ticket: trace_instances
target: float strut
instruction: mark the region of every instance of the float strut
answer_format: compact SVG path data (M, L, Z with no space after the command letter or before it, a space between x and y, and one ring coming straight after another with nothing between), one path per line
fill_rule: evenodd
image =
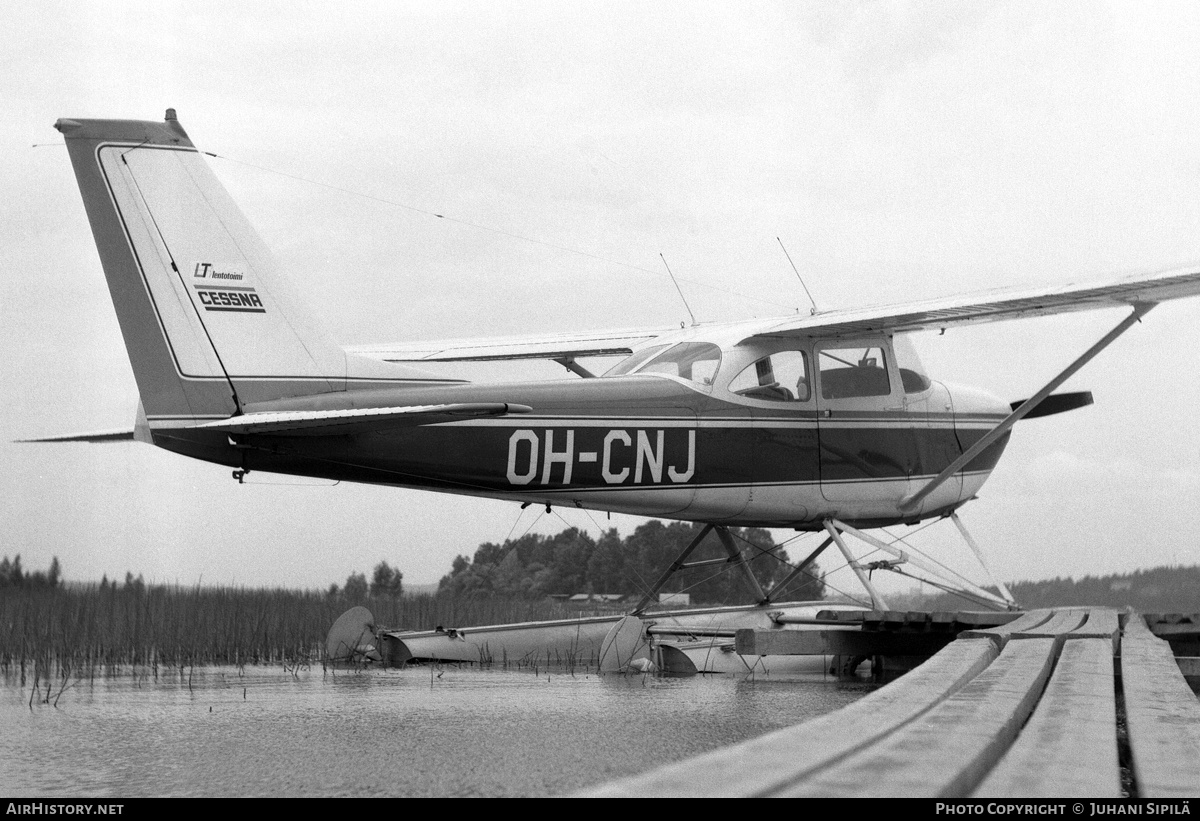
M715 526L711 524L707 524L685 549L675 561L659 578L651 588L644 594L642 598L629 615L640 615L656 598L659 591L676 571L684 566L686 559Z
M770 600L755 575L746 558L745 554L739 550L727 528L719 525L715 529L722 544L728 554L731 562L741 567L748 582L759 604L764 604Z
M890 608L871 582L845 544L838 530L834 525L832 520L826 520L822 523L832 539L836 543L843 554L848 564L856 575L871 599L873 609L882 611Z
M1019 609L1019 606L1004 583L998 580L992 573L983 556L982 552L959 518L956 511L950 513L949 517L953 522L974 554L990 580L1007 602L1010 609Z
M767 602L773 599L777 591L783 591L787 585L808 568L833 541L833 537L828 537L782 580L775 584L767 594Z

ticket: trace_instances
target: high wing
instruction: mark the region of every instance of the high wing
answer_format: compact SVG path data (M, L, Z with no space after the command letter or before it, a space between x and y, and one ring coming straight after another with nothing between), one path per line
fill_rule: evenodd
M791 316L737 324L746 329L746 337L787 337L800 336L845 337L872 332L893 333L946 328L957 326L1159 302L1200 295L1200 270L1188 269L1127 276L1083 284L1071 283L1035 288L1007 288L911 303L820 312L810 316ZM659 336L680 330L672 327L547 335L425 341L347 347L348 352L392 362L458 362L533 359L572 360L578 357L627 355L639 346Z
M1031 289L1000 289L961 296L897 305L824 312L813 315L764 322L752 336L782 337L801 336L834 336L845 337L868 332L907 332L1098 309L1156 303L1200 294L1200 270L1190 269L1136 275L1083 284L1068 284Z
M572 359L576 357L628 355L637 346L668 332L678 330L674 327L650 329L630 329L594 332L568 333L554 335L442 340L346 347L352 353L392 362L413 361L430 361L453 362L535 359Z
M268 411L245 414L221 420L190 426L189 430L215 431L236 434L295 435L315 436L334 435L346 435L433 424L472 417L505 415L511 413L528 413L533 409L526 405L498 402L488 402L316 411Z

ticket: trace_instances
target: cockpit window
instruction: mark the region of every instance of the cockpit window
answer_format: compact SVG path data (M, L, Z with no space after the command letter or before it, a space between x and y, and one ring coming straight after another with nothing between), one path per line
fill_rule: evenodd
M818 354L822 399L833 399L889 395L891 390L883 348L877 347L827 348L820 349Z
M636 352L622 360L609 370L605 372L602 376L618 376L630 373L636 369L650 358L667 348L669 345L662 345L652 346Z
M641 374L664 374L678 377L705 385L711 385L719 367L721 359L721 351L716 345L709 343L688 342L678 344L669 348L641 366L626 372Z
M729 389L732 393L752 399L782 402L809 400L811 394L807 358L803 351L780 351L769 356L761 358L743 370L730 382Z

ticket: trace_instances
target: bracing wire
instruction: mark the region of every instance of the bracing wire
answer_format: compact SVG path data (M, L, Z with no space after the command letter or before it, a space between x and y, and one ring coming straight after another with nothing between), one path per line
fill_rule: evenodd
M917 554L941 568L948 574L967 584L976 584L972 580L937 559L923 550L911 544L907 539L928 527L941 521L940 519L933 519L923 525L912 532L901 536L896 536L885 528L879 528L892 539L891 544L901 543Z
M357 197L403 209L415 213L458 224L474 229L549 248L657 277L663 276L660 272L634 264L510 231L478 223L411 205L398 201L315 180L287 172L259 165L212 152L204 151L205 155L272 174ZM684 279L690 285L785 309L792 309L788 304L747 294L713 284Z
M796 569L796 565L779 558L775 551L803 538L817 534L811 533L801 533L775 545L770 549L763 548L750 541L741 534L734 531L730 531L734 538L757 551L761 555L753 557L748 561L753 561L764 556L770 556L778 562L791 570ZM804 574L814 581L821 581L829 589L855 603L868 604L862 598L839 588L828 581L828 575L849 567L849 562L844 562L825 572L824 577L819 577L806 570ZM865 554L864 559L881 551L877 548ZM726 572L727 568L723 568L721 572Z

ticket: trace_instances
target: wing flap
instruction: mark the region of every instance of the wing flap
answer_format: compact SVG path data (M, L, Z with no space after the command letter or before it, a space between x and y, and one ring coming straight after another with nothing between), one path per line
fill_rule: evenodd
M635 347L677 328L629 329L609 331L559 334L554 335L442 340L405 343L358 346L346 348L349 352L391 362L431 361L452 362L571 358L589 356L617 356L630 354Z
M1190 269L1132 276L1083 285L1071 284L1035 289L1006 289L902 305L835 311L765 324L754 336L781 337L804 336L833 336L848 337L857 334L882 331L890 333L947 328L956 326L1158 302L1200 295L1200 271Z
M233 434L323 436L334 435L346 435L441 423L474 417L506 415L512 413L527 413L532 410L531 406L499 402L488 402L319 411L272 411L251 413L222 420L190 426L188 430L217 431Z

